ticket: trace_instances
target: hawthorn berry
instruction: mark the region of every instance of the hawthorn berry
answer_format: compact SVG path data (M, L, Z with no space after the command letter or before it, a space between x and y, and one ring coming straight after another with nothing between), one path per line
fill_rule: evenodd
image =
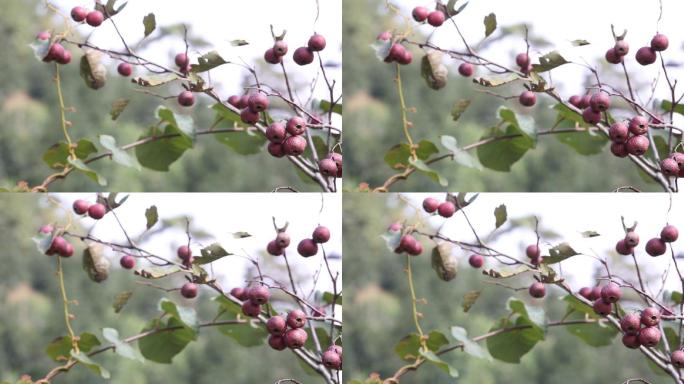
M252 125L258 123L260 119L260 116L258 112L255 112L251 110L251 109L247 107L242 110L240 114L241 120L243 123Z
M669 45L669 41L667 37L663 34L656 34L652 39L650 45L651 49L654 51L663 51L667 49Z
M445 15L442 11L437 10L430 12L427 17L427 23L434 27L438 27L442 25L446 19Z
M320 244L325 243L330 239L330 231L327 227L323 226L318 226L313 232L312 237L313 241Z
M88 209L88 215L93 219L97 220L101 219L105 216L106 212L107 211L105 206L104 205L99 203L96 203L91 205Z
M73 207L72 207L75 213L79 215L83 215L87 213L90 206L90 204L86 201L81 199L77 199L73 204Z
M605 111L610 107L611 101L609 96L606 93L600 92L591 96L590 103L590 107L595 111L601 112Z
M288 51L288 46L286 42L282 40L279 40L274 43L273 48L274 53L279 56L284 56Z
M323 35L317 34L313 34L308 41L308 47L311 51L316 52L324 50L326 46L326 40Z
M578 293L583 297L588 300L594 300L594 298L592 298L592 288L588 287L582 287L579 291Z
M616 143L623 143L627 141L629 134L629 130L628 126L620 122L616 122L610 126L609 131L609 136L612 141Z
M69 243L62 237L60 236L55 236L52 240L51 244L49 248L46 252L46 255L50 256L56 253L61 255L62 254L67 252L68 248L67 244Z
M527 53L523 52L516 55L516 60L515 58L516 63L519 67L524 68L530 65L531 63L530 57Z
M277 244L277 240L271 240L267 245L266 249L268 254L272 255L273 256L279 256L283 255L284 251L282 247L281 247Z
M401 236L399 244L395 250L395 253L400 253L405 252L409 249L414 248L417 241L412 235L408 234ZM402 226L398 223L394 223L399 227L395 230L400 230ZM390 229L392 229L391 226Z
M624 40L617 40L614 46L615 53L619 55L620 56L625 56L629 51L629 44Z
M647 347L654 347L659 344L661 337L660 331L657 327L651 326L652 327L647 327L640 330L638 338L640 344Z
M251 111L256 112L261 112L267 109L269 105L269 101L266 95L259 93L257 93L250 96L248 100L248 106Z
M656 61L657 57L656 52L650 47L641 47L636 53L635 57L638 63L644 66L652 64Z
M182 260L188 260L192 255L191 248L187 245L181 245L181 246L177 248L177 256Z
M282 335L277 335L271 334L268 339L268 343L271 348L278 351L281 351L287 348L286 342L285 341L285 337Z
M283 249L288 247L291 241L289 234L285 232L279 232L276 237L275 242L278 247L283 248Z
M248 296L249 300L256 304L262 305L267 303L270 297L270 292L268 288L262 285L258 285L253 287L248 290Z
M397 63L401 65L407 65L411 63L413 59L413 55L412 54L409 50L405 49L402 55L396 58Z
M46 41L50 39L51 38L51 34L50 33L46 31L42 31L37 34L36 39L43 41Z
M591 107L586 107L583 111L582 115L583 119L586 123L593 124L598 124L601 120L601 113L592 109Z
M423 244L416 240L415 244L414 242L412 246L412 247L407 248L406 251L409 255L416 256L420 255L423 251L424 250L422 245Z
M622 342L624 346L630 349L637 349L642 345L639 341L639 339L638 334L624 334L622 338Z
M99 11L96 10L89 12L86 17L86 20L87 24L93 27L97 27L101 25L102 24L104 20L104 15Z
M379 33L375 40L386 41L390 40L392 36L390 31L384 31L380 33Z
M268 140L273 143L281 143L284 141L286 134L286 128L282 123L274 122L267 128L265 134Z
M339 354L332 350L326 350L322 355L322 361L325 366L330 369L337 370L341 369L342 363L342 359Z
M605 58L608 63L614 64L618 64L622 63L624 59L623 57L624 56L617 53L614 47L609 49L608 49L605 54Z
M385 62L389 62L396 61L400 59L405 55L406 49L403 45L395 43L395 44L391 45L390 49L389 49L387 57L385 58Z
M54 229L53 226L49 225L44 225L39 228L39 232L44 234L48 234L52 233Z
M417 22L423 22L427 20L429 14L429 10L426 7L418 6L412 10L412 15L413 19Z
M310 257L315 256L318 252L318 247L316 243L313 239L304 239L300 241L297 247L297 250L300 255L304 257Z
M88 12L85 8L79 6L75 6L71 11L71 15L72 19L76 22L82 22L86 19Z
M445 218L450 218L456 212L456 208L454 204L450 201L446 201L439 204L437 211L439 215Z
M123 77L127 77L131 76L133 69L132 65L128 63L124 62L125 63L120 63L117 68L118 73Z
M248 107L249 94L246 94L241 96L240 97L239 101L236 107L239 109L244 109Z
M675 367L680 368L684 367L684 351L680 350L678 350L671 353L671 362Z
M569 103L579 109L582 109L581 103L582 101L582 96L578 95L572 95L568 100Z
M243 288L239 287L235 287L231 289L230 294L237 299L242 301L248 299L247 294L247 290Z
M270 48L265 51L264 55L264 59L267 63L274 64L280 64L282 61L282 55L278 55L274 50L273 48Z
M647 133L649 125L648 121L645 117L641 116L635 116L630 120L629 125L629 130L632 134L637 135L643 135Z
M181 294L184 298L188 299L192 299L198 296L198 286L195 284L190 282L186 282L181 288Z
M469 264L474 268L478 269L482 267L484 263L484 257L478 254L474 254L469 257Z
M590 297L591 297L590 300L595 300L600 299L601 295L601 289L603 289L599 286L596 286L592 288L592 289Z
M242 305L241 308L244 315L250 317L257 317L260 315L261 311L261 305L255 303L250 300L245 300Z
M468 77L472 76L474 72L474 68L472 64L465 62L461 64L460 64L458 68L458 71L460 75L464 77Z
M637 233L632 230L631 230L626 233L624 240L625 240L625 244L629 247L634 247L638 245L639 243L639 237Z
M628 140L626 144L626 148L628 153L636 156L641 156L645 154L648 149L650 142L648 138L644 136L633 136Z
M343 355L343 349L341 346L337 345L332 345L326 349L328 350L326 351L332 351L336 353L342 357Z
M174 59L176 66L180 68L184 68L188 66L190 62L188 55L185 53L178 53L175 57Z
M306 325L307 319L306 315L303 311L298 309L294 309L288 313L287 318L287 325L291 328L295 329L304 327Z
M294 136L302 135L305 131L307 127L306 121L300 117L296 116L291 118L287 121L286 128L287 132Z
M599 298L594 301L593 306L595 313L601 316L605 316L609 315L612 311L612 304L604 301L600 298Z
M63 46L59 43L54 43L49 47L47 55L42 59L46 62L48 62L56 60L64 55L65 50Z
M525 91L520 94L519 99L520 104L524 106L529 107L534 106L536 103L536 95L534 92L530 91Z
M273 335L281 335L285 333L287 326L285 319L281 316L274 316L269 318L266 324L266 327L269 333Z
M606 302L610 303L614 303L620 300L622 293L620 287L616 284L611 282L603 287L601 291L601 299Z
M285 156L285 154L283 146L281 143L276 143L270 142L267 146L267 150L270 155L277 158L281 158L281 157Z
M430 197L423 199L422 208L428 213L434 213L438 208L440 204L440 203L437 199Z
M678 229L673 225L667 225L661 230L660 237L663 242L673 242L677 240L678 238Z
M613 142L610 147L611 153L617 157L623 158L628 156L629 154L627 150L626 145L623 143L619 143Z
M295 50L293 55L293 59L295 63L301 66L307 65L312 63L314 59L314 55L312 50L307 47L300 47Z
M241 109L245 107L241 107L240 104L241 96L237 95L231 95L227 100L228 103L232 106L238 109Z
M61 56L55 58L56 62L62 65L66 65L70 63L72 59L72 55L70 51L66 50L64 50Z
M542 298L546 295L546 290L544 284L540 282L534 282L529 288L529 293L532 297L537 298Z
M136 261L134 257L130 255L124 255L120 260L120 265L125 269L132 269L135 267Z
M326 157L332 160L336 163L337 168L337 172L336 177L340 178L343 174L343 157L342 155L338 153L332 152L333 153L329 153Z
M641 313L640 321L644 326L648 327L652 327L657 326L660 322L661 313L657 308L651 307L646 307Z
M677 163L674 159L670 158L664 158L660 163L660 168L662 173L667 176L672 176L677 177L679 173L680 169L679 165Z
M663 255L667 251L667 247L665 242L659 238L652 238L646 243L645 250L650 256L655 257Z
M299 136L291 136L286 139L283 144L283 149L285 154L289 156L298 156L304 153L306 146L306 141L303 137Z
M195 97L193 93L189 91L184 91L179 94L178 98L178 102L181 106L186 107L190 107L194 105L195 101Z
M285 335L285 342L288 348L293 349L297 349L303 347L306 342L308 338L306 331L300 328L292 329L287 331Z
M537 244L532 244L527 246L526 250L526 254L528 258L532 259L539 258L541 254L541 250Z
M617 242L615 249L618 254L623 255L631 255L633 252L633 248L628 245L624 239L622 239Z
M632 313L624 316L620 321L620 326L623 331L628 334L637 334L640 328L641 324L640 316L636 313Z
M591 95L587 94L583 96L582 97L580 103L579 108L582 109L586 108L590 106Z

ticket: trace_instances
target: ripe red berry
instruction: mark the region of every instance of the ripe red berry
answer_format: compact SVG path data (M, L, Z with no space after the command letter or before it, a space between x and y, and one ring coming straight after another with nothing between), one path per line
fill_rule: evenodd
M117 68L118 73L123 77L127 77L131 76L133 69L132 65L124 62L125 63L120 63Z
M273 143L281 143L284 141L286 134L286 128L282 123L274 122L267 128L265 134L268 140Z
M669 155L669 157L673 159L678 165L680 172L679 170L679 177L684 177L684 153L675 152Z
M240 106L240 102L241 98L239 95L231 95L227 100L228 103L234 107L238 109L240 109L245 108Z
M478 269L482 267L484 263L484 257L478 254L474 254L469 257L469 264L474 268Z
M601 120L601 113L594 110L590 107L586 108L585 108L582 114L583 119L586 123L593 124L598 124Z
M440 203L437 199L430 197L426 198L425 198L422 204L424 210L428 213L434 213L438 208L440 204Z
M395 61L402 60L405 54L406 50L406 49L403 45L395 43L390 48L387 56L385 59L386 62L390 62Z
M342 359L339 354L332 350L326 350L322 355L322 362L327 368L335 370L340 370L342 366Z
M474 72L474 68L472 64L465 62L461 64L460 64L458 68L458 71L461 76L468 77L472 76Z
M568 100L569 103L579 109L582 109L581 103L582 101L582 96L578 95L572 95Z
M445 201L440 204L439 203L438 210L437 210L439 215L445 218L448 218L452 216L456 212L456 208L454 204L453 203L449 201Z
M667 247L665 242L659 238L651 238L646 244L645 250L650 256L654 257L663 255L667 251Z
M430 12L427 17L427 20L428 24L433 25L431 26L437 27L441 26L444 22L446 18L444 13L442 11L437 10Z
M534 282L529 288L529 293L532 297L537 298L542 298L545 296L546 292L544 284L540 282Z
M255 112L250 109L250 108L246 108L241 111L240 116L243 123L252 125L258 123L260 118L259 112Z
M649 125L649 120L642 116L635 116L630 120L629 125L629 130L632 134L637 135L643 135L647 133Z
M88 12L85 8L79 6L75 6L71 11L71 15L72 19L76 22L82 22L86 19Z
M626 145L623 143L619 143L613 142L610 147L611 153L617 157L623 158L628 156L629 154L627 150Z
M178 103L182 106L186 107L190 107L194 105L195 101L195 97L193 93L189 91L184 91L179 94L178 99Z
M192 255L192 253L190 247L186 245L183 245L177 248L177 256L182 260L188 260Z
M262 305L268 303L270 296L270 291L266 286L258 285L253 287L248 290L248 296L249 300L256 304Z
M285 154L289 156L299 156L305 152L306 146L306 141L303 137L299 136L292 136L287 138L283 144L283 149Z
M527 53L523 52L516 55L516 63L519 67L524 68L530 65L531 63L530 57Z
M181 295L187 299L192 299L198 296L198 286L195 284L190 282L186 282L181 288Z
M136 261L134 257L130 255L124 255L120 260L120 265L125 269L132 269L136 266Z
M615 122L617 123L612 124L609 130L609 136L612 141L616 143L623 143L627 141L629 133L629 129L626 124L619 122Z
M401 64L402 65L407 65L411 63L413 59L413 56L411 52L407 49L405 49L402 55L396 58L397 63Z
M306 130L307 126L307 122L301 117L297 116L290 118L287 122L286 128L287 132L294 136L302 135Z
M86 201L81 199L77 199L73 204L73 209L75 213L79 215L83 215L87 213L90 206L90 204Z
M631 255L633 252L633 248L626 244L625 240L621 238L617 243L615 248L617 253L621 255Z
M46 41L50 39L51 38L51 34L50 33L46 31L42 31L37 34L36 39L43 41Z
M657 326L660 322L661 313L657 308L651 307L647 307L641 312L641 316L640 318L641 322L644 326L649 327Z
M300 47L295 50L293 55L293 59L295 63L301 66L307 65L312 63L314 59L314 55L312 50L307 47Z
M312 237L313 241L317 243L326 243L330 238L330 231L327 227L323 226L318 226L313 232Z
M592 298L592 288L588 287L582 287L579 291L578 293L583 297L588 300L592 300L595 298Z
M426 21L428 17L429 11L426 7L418 6L413 9L412 14L413 19L418 22L422 22Z
M590 300L595 300L600 299L601 295L601 289L603 289L599 286L595 286L594 288L593 286L590 296Z
M103 23L104 19L104 15L99 11L95 10L88 13L86 17L86 23L93 27L97 27L101 25Z
M605 58L608 63L615 64L619 64L623 62L623 58L624 56L617 53L614 47L609 49L608 49L605 54Z
M413 243L412 243L410 247L406 248L406 251L409 255L416 256L420 255L423 251L424 250L422 244L417 240Z
M294 309L288 313L287 318L287 325L291 328L295 329L304 327L306 325L307 319L306 315L303 311L298 309Z
M680 350L678 350L671 353L671 362L675 367L680 368L684 367L684 351Z
M606 302L599 298L593 304L593 308L596 314L600 315L601 316L605 316L609 315L612 311L612 304Z
M628 153L637 156L641 156L645 154L649 147L650 143L649 139L645 136L633 136L627 141L626 146Z
M288 46L286 42L282 40L279 40L274 43L273 48L274 53L279 56L284 56L288 51Z
M288 247L291 241L289 234L285 232L279 232L276 237L275 242L278 247L283 248L283 249Z
M300 255L304 257L312 257L318 253L318 247L316 243L313 239L302 239L298 245L297 250Z
M667 37L665 35L661 34L657 34L652 38L650 47L655 51L663 51L667 49L669 45L669 41Z
M660 168L662 173L667 176L672 176L677 177L679 173L680 169L679 165L677 163L674 159L670 158L664 158L660 163Z
M231 289L230 294L237 299L242 301L243 300L247 300L248 298L247 296L248 292L247 290L240 287L235 287Z
M603 301L610 303L614 303L620 300L622 293L620 287L616 284L611 282L602 288L601 293L601 297Z
M48 234L52 233L54 229L53 226L49 225L44 225L39 228L39 232L44 234Z
M621 328L625 333L632 334L637 334L639 330L641 325L640 316L635 313L625 315L620 321Z
M326 46L326 40L323 35L317 34L313 34L308 41L308 47L311 51L316 52L324 50Z
M188 55L185 53L178 53L175 57L174 61L175 61L176 66L180 68L184 68L188 66L190 62Z
M282 61L282 55L278 55L274 50L274 48L270 48L265 51L264 55L264 59L267 63L274 64L280 64Z
M578 108L583 109L588 108L590 105L591 95L587 94L581 97L580 103Z
M665 242L673 242L677 240L678 238L678 229L673 225L666 225L661 231L660 236L661 240Z
M376 40L385 41L386 41L390 40L392 36L390 31L383 31L377 35Z
M610 97L606 93L600 92L593 95L590 100L590 107L595 111L601 112L605 111L610 107L611 103Z
M526 249L526 253L527 257L531 259L538 258L540 257L541 253L540 249L537 244L530 244L532 245L528 245Z
M269 105L269 101L266 95L261 93L257 93L250 96L248 100L248 108L254 112L259 112L263 111L267 109Z
M414 248L417 241L412 235L406 234L401 237L399 244L395 250L395 253L400 253L405 252L409 249ZM394 230L397 231L401 229L401 225L399 223L395 223L390 226L390 230ZM397 229L393 229L393 227L396 228Z
M534 106L536 103L536 95L534 92L530 91L525 91L520 94L519 99L520 104L524 106L529 107Z
M337 172L336 177L340 178L343 174L343 157L341 154L333 152L334 153L330 153L325 157L333 160L336 164L337 168Z
M58 236L54 237L49 248L46 252L46 255L50 256L56 253L61 255L62 254L67 252L68 250L68 245L67 247L68 242L62 237L61 236Z
M273 349L279 351L281 351L287 348L287 346L285 342L285 337L282 335L273 335L273 334L269 336L268 341L269 346Z
M105 215L107 210L106 211L106 207L103 204L97 203L92 205L88 208L88 215L92 218L96 220L102 219Z
M273 335L280 335L284 334L287 328L286 320L281 316L273 316L266 322L266 327L269 333Z
M644 66L652 64L656 61L657 57L656 52L650 47L642 47L637 51L635 56L638 63Z
M622 338L622 342L625 347L632 349L638 349L641 345L637 334L624 334Z
M66 242L62 248L58 250L58 254L62 257L70 257L73 255L74 251L73 245L67 242Z
M647 327L640 330L638 338L640 343L644 346L649 347L654 347L658 345L660 341L661 337L660 330L656 327Z
M275 256L279 256L283 254L283 248L279 246L276 242L276 240L271 240L267 245L267 251L270 255Z
M247 108L248 106L249 95L248 94L240 96L239 100L236 105L236 108L241 109L241 110Z
M44 58L43 61L48 62L56 60L61 57L62 57L65 51L64 47L59 43L55 43L50 46L47 54Z
M244 315L250 317L257 317L260 315L261 311L261 307L260 305L255 303L250 300L245 300L242 305L241 308Z
M625 56L629 51L629 44L624 40L620 40L615 43L614 48L615 52L620 56Z
M308 338L306 331L300 328L292 329L286 332L285 337L285 342L288 348L293 349L297 349L303 347L306 342Z
M634 247L638 245L639 243L639 237L637 233L632 230L631 230L626 233L624 240L625 240L625 244L629 247Z

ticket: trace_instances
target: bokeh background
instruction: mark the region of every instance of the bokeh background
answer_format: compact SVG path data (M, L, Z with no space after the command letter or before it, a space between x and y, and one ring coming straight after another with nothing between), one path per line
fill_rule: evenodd
M345 237L356 240L345 242L345 288L347 292L345 314L345 378L362 380L375 371L385 379L405 363L394 352L395 345L404 336L415 331L411 314L410 294L405 272L405 256L388 251L383 235L390 223L405 220L409 223L421 222L426 233L443 226L441 233L451 238L473 243L477 242L460 212L447 220L415 211L425 197L431 196L442 200L446 195L410 194L370 195L344 194L345 215L343 220ZM649 238L657 236L666 222L683 228L684 221L679 213L684 205L684 199L674 196L671 212L669 196L662 194L486 194L481 194L466 210L474 227L490 246L509 254L524 256L525 246L535 242L534 217L539 217L542 254L548 255L548 248L566 240L577 252L609 259L613 271L635 283L632 259L617 255L613 249L616 241L625 236L620 219L623 215L628 226L638 221L637 232L642 240L637 249L637 257L649 291L658 294L664 271L671 270L670 278L665 282L663 295L682 289L669 257L652 258L644 252L643 245ZM479 359L457 351L440 356L459 371L460 377L457 382L464 384L523 383L557 384L566 383L621 383L630 378L643 378L652 383L669 383L669 378L655 375L639 352L626 349L617 335L610 346L597 348L589 346L561 326L547 329L545 340L540 342L516 364ZM560 300L563 292L555 287L547 287L547 296L541 300L532 299L526 290L518 292L482 282L487 278L468 264L469 254L455 247L453 253L458 261L457 277L449 282L439 281L430 263L430 252L434 244L421 237L425 252L411 261L417 298L427 299L417 308L423 315L421 322L424 331L437 330L449 335L451 326L465 327L470 338L488 332L497 320L507 315L506 302L510 296L522 300L528 305L545 309L548 320L558 320L564 317L567 305ZM576 256L554 266L573 289L592 284L600 274L598 261L588 256ZM454 383L453 379L437 368L427 365L402 377L401 383ZM482 289L482 294L467 314L462 310L463 294ZM503 203L507 206L508 222L496 231L494 209ZM532 279L528 276L504 281L512 287L528 287ZM581 231L598 231L599 237L583 238ZM622 304L633 309L635 304L626 293ZM486 259L484 268L504 269L492 261ZM680 239L674 246L675 252L684 252Z
M225 97L242 91L242 87L254 83L242 63L256 66L262 79L271 84L283 85L276 67L263 63L263 53L272 43L270 24L277 34L287 29L286 39L292 49L305 44L314 31L326 36L328 45L323 54L329 76L338 81L337 94L341 93L341 0L320 1L320 8L315 0L299 0L286 3L272 0L261 0L242 3L201 0L191 2L154 0L150 1L131 1L116 20L121 33L129 42L136 43L143 37L143 16L155 12L158 29L137 50L139 54L162 63L172 64L175 54L185 49L182 25L188 25L191 59L215 49L234 65L225 65L211 72L211 84ZM40 30L62 30L63 19L47 13L44 0L5 1L0 23L3 32L0 86L0 187L9 188L21 181L28 181L32 186L42 181L51 171L43 162L42 155L50 146L63 138L60 127L56 91L52 80L54 68L36 60L29 45ZM53 183L51 191L86 191L109 190L180 192L207 191L270 191L276 187L291 185L302 191L317 191L318 186L304 183L287 160L273 158L265 152L248 156L239 155L212 137L199 138L196 147L171 166L171 172L162 173L149 170L137 171L106 160L92 164L110 183L102 188L82 175L72 175L65 181ZM108 84L98 91L88 89L79 75L78 61L81 56L74 47L68 47L74 55L73 63L62 69L65 103L77 111L67 116L73 122L72 137L86 137L95 143L100 134L113 135L121 145L135 141L149 126L156 123L155 110L161 103L178 111L176 100L163 100L136 92L133 85L116 73L116 62L107 59ZM78 26L76 33L100 46L120 51L124 47L109 22L100 27ZM286 64L299 99L306 102L313 80L321 70L312 65L305 67L295 66L290 56ZM207 110L212 101L203 95L191 111L197 127L205 129L210 127L215 117L213 111ZM112 122L109 116L112 102L128 97L132 101L118 121ZM54 0L52 4L66 14L76 5L92 7L92 1ZM321 78L314 90L314 98L321 99L328 95ZM154 89L160 95L174 95L180 93L180 85L174 85L166 89ZM274 102L274 118L286 115L282 105ZM244 38L250 45L232 48L230 41Z
M283 259L266 256L265 245L274 237L273 216L279 225L289 222L288 232L295 243L308 236L319 223L330 228L332 236L326 247L333 271L341 272L341 199L338 195L302 194L132 194L116 212L130 235L136 237L146 229L145 208L157 205L160 221L139 246L158 254L173 257L178 246L187 242L185 218L191 219L192 247L194 255L203 247L217 241L228 251L236 254L216 262L211 269L224 288L244 285L258 274L245 255L258 258L265 273L287 282ZM95 195L55 194L44 196L5 194L0 200L0 207L5 213L0 220L0 240L3 265L0 272L0 381L16 382L23 373L39 379L57 365L43 351L54 338L66 334L62 306L55 270L55 259L40 254L31 239L41 224L64 221L73 201L78 198L94 201ZM95 358L112 373L112 380L105 381L85 368L78 367L56 379L54 383L213 383L229 381L239 383L272 383L281 378L295 378L303 382L320 382L319 378L307 375L290 352L279 353L266 346L246 348L220 333L217 328L203 328L197 341L191 343L168 365L147 362L143 364L107 352ZM169 293L134 283L139 278L119 267L119 256L108 250L105 254L112 262L109 278L101 284L93 283L82 270L80 257L84 245L72 240L76 250L74 256L64 262L67 292L79 305L71 305L75 333L90 332L101 338L102 327L117 328L123 337L137 334L150 319L158 315L157 303L164 297L197 310L200 321L211 321L217 313L217 306L212 300L216 292L203 289L196 300L184 300L177 291ZM295 278L303 292L313 292L310 301L320 300L316 293L331 290L331 282L327 273L321 273L314 289L312 276L324 266L321 256L305 259L294 254L289 257ZM82 233L91 230L94 237L125 243L125 238L113 215L109 214L95 224L91 219L77 219L75 232ZM133 291L133 296L120 314L115 313L112 306L116 295L124 291ZM274 291L274 307L288 309L289 300ZM154 282L169 288L182 285L183 279L172 278ZM236 240L232 234L239 231L249 232L252 237ZM341 308L337 307L336 316L341 318Z
M531 0L511 1L496 0L492 1L472 1L455 20L470 43L475 46L484 36L483 18L491 12L497 14L498 30L478 47L481 54L498 62L513 64L515 55L525 50L523 24L529 27L533 63L541 55L557 49L570 61L597 67L603 79L625 88L621 67L608 65L602 56L613 43L610 26L614 23L617 34L628 29L626 38L631 47L627 65L634 87L643 101L648 102L653 79L659 77L655 101L670 97L659 65L639 66L633 56L638 48L648 44L657 30L670 36L670 48L665 53L673 79L682 78L684 55L679 14L684 10L684 4L675 0L663 0L663 17L658 25L659 2L609 0L599 2L588 0L541 2ZM463 45L452 25L448 22L439 28L420 26L411 19L409 23L388 9L384 0L351 0L344 3L344 54L347 59L344 66L345 120L352 133L345 138L346 188L353 189L365 182L376 187L394 173L383 160L384 154L394 145L404 140L398 98L394 81L394 65L381 63L370 46L381 31L405 31L409 25L414 27L413 40L420 41L426 38L443 48L463 50ZM608 191L621 186L634 185L643 190L658 190L658 186L644 181L630 161L613 157L607 144L599 155L583 156L554 136L540 137L537 147L531 150L506 173L489 170L479 171L446 161L432 166L450 181L449 190L472 191ZM556 120L548 97L539 97L536 107L528 109L519 106L517 100L506 101L477 91L471 81L457 75L458 60L445 59L450 76L447 87L439 91L429 89L420 75L420 51L413 46L414 62L401 68L407 106L417 108L408 118L414 123L412 134L415 140L429 139L445 152L439 143L439 135L455 136L460 146L478 141L497 121L496 109L503 105L534 118L538 129L550 129ZM553 86L565 97L581 92L591 80L589 71L579 65L569 64L553 70ZM445 189L421 174L395 184L393 191L435 191ZM414 6L433 7L432 1L396 0L388 2L399 7L402 16L409 16ZM473 103L457 123L453 122L450 113L455 101L470 98ZM518 95L522 88L518 85L493 89L502 95ZM577 48L569 43L576 39L585 39L592 44Z

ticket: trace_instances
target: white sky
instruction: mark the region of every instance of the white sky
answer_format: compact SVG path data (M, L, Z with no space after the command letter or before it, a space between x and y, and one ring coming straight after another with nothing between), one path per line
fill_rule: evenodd
M233 193L229 194L205 194L152 193L148 194L132 194L123 206L115 211L129 233L134 236L143 232L146 224L145 210L152 205L157 206L160 219L187 216L192 218L191 227L212 234L215 240L201 244L191 244L193 254L198 255L201 248L217 241L228 251L237 254L248 254L255 257L265 250L266 244L275 237L272 220L275 216L279 225L289 221L288 231L292 239L287 258L294 267L311 276L322 265L322 255L304 259L296 253L296 246L302 238L310 238L314 228L319 224L327 226L331 232L331 240L324 245L328 255L334 253L341 255L342 247L341 224L341 195L308 193L288 194ZM174 257L177 247L188 242L183 228L175 228L156 235L139 246L156 254ZM213 271L219 276L224 287L244 286L243 273L250 263L242 257L229 256L214 263ZM95 225L93 235L98 238L125 244L126 240L113 215L109 214ZM95 202L96 194L51 194L63 202L68 209L77 198ZM330 291L332 286L327 273L322 273L317 286L320 291ZM246 231L253 236L235 241L232 232ZM334 271L341 271L341 258L330 262ZM109 251L114 268L119 268L118 256ZM85 217L82 222L87 230L95 221ZM319 215L323 195L324 209ZM306 283L302 282L302 287L309 287Z
M593 254L603 258L613 253L615 243L624 236L620 217L624 215L627 226L638 221L636 231L640 237L640 243L637 247L637 258L642 268L654 276L661 276L672 262L670 254L654 258L645 253L644 247L649 238L657 237L667 221L680 229L680 239L674 243L675 255L684 252L684 216L680 215L684 207L684 196L673 195L672 208L668 216L669 195L663 193L653 194L613 193L583 193L577 194L547 193L522 194L518 193L479 194L476 201L466 209L468 216L481 237L486 237L495 227L494 209L501 204L506 204L509 219L533 215L540 217L540 227L560 233L561 237L550 244L541 242L542 254L548 255L548 248L564 241L569 243L576 251L586 254ZM591 271L599 264L594 258L583 256L577 256L561 263L563 272L573 288L578 289L584 285L593 284ZM519 255L525 259L525 247L535 242L536 237L533 229L524 227L505 234L489 244L494 248L511 255ZM451 238L467 241L476 241L462 214L457 214L447 220L442 233ZM425 197L432 196L441 201L445 198L445 194L403 194L420 207ZM666 286L670 290L682 290L673 266ZM455 254L462 258L460 263L461 273L470 268L467 262L468 255L458 249ZM588 230L597 231L602 236L591 238L583 238L580 233ZM440 217L431 217L428 222L436 228L446 220ZM661 287L658 279L652 279L650 287L656 291ZM487 260L485 266L496 268L497 263ZM621 274L632 281L633 274ZM396 204L396 200L390 199L389 205ZM411 215L414 209L407 209L407 214Z
M316 63L303 67L295 65L291 57L296 48L305 45L314 31L326 36L327 46L322 55L325 61L341 62L341 0L320 0L320 16L316 23L316 0L290 0L286 1L272 0L230 1L194 0L190 1L170 0L128 0L128 4L121 14L116 16L117 25L128 42L136 42L143 37L143 17L150 13L155 13L157 26L184 23L188 25L192 33L210 42L214 46L206 51L216 49L226 60L240 63L240 58L251 65L256 58L263 61L263 52L273 44L270 28L272 23L277 34L283 29L287 30L286 41L290 47L286 64L290 75L310 82L315 76ZM245 72L242 68L234 65L227 65L211 71L212 79L222 93L228 95L239 92L240 79ZM185 47L181 39L167 39L150 45L147 50L138 53L152 60L172 65L175 54L184 51ZM90 40L98 46L119 49L123 47L111 23L106 22L95 30L85 24L78 29L86 34L93 31ZM68 14L73 6L91 6L92 1L76 0L51 0ZM341 91L341 68L326 69L331 78L336 79L338 95ZM327 98L327 89L321 77L316 92L316 99ZM236 39L245 39L251 44L243 47L232 47L229 42ZM191 53L191 60L199 55ZM117 4L123 4L126 0L119 0ZM303 100L308 95L301 94Z
M647 45L658 30L669 37L670 46L664 53L666 60L683 64L678 68L671 68L673 79L682 78L684 74L684 50L681 18L684 13L684 2L680 0L663 0L663 17L658 28L657 22L659 13L658 1L626 0L600 0L546 1L524 0L511 1L499 0L471 0L461 15L454 17L469 44L474 45L484 37L484 17L493 11L496 15L499 27L523 22L532 27L532 33L549 40L569 61L597 65L599 59L604 63L603 57L607 49L613 46L613 39L609 25L614 24L618 34L627 29L626 41L631 45L626 64L633 79L647 85L662 71L659 62L644 68L635 62L634 55L638 48ZM560 87L561 93L568 96L582 91L582 80L587 72L584 68L576 65L565 65L554 70L553 80ZM485 56L499 62L515 66L514 55L525 50L525 44L521 36L514 36L492 44L489 49L483 52ZM441 27L436 29L428 25L419 28L427 34L436 30L432 41L443 47L463 49L462 43L451 23L446 23ZM433 2L424 0L394 0L393 3L400 4L408 16L414 6L421 5L431 7ZM659 99L669 96L669 90L661 73L657 95ZM569 42L576 39L586 39L592 44L584 47L572 47ZM650 94L649 88L642 85L640 95L646 100ZM539 55L551 50L535 51L532 46L533 64ZM621 76L618 82L610 82L627 90ZM684 91L684 86L678 86L678 98ZM463 4L467 0L460 0L456 5ZM450 67L455 74L455 66Z

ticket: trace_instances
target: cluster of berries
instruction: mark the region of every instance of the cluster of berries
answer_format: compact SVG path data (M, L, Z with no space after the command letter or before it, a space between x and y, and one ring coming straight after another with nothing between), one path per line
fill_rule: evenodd
M330 238L331 234L329 229L324 226L319 226L314 229L311 238L307 238L300 241L297 247L297 250L300 255L304 257L310 257L315 256L318 252L318 244L326 243ZM283 231L281 231L277 234L276 238L268 243L266 249L269 254L275 256L280 256L284 254L285 250L290 244L290 235Z
M83 7L77 6L71 10L71 16L74 21L80 23L85 22L89 25L93 27L99 27L103 23L105 18L103 13L97 10L90 11Z
M307 129L307 121L298 116L289 119L286 123L280 122L274 122L266 129L266 136L269 141L267 149L269 153L274 157L279 158L286 156L298 156L303 154L306 148L307 144L306 140L303 136Z
M325 49L327 43L325 37L319 34L314 34L309 39L307 45L296 49L293 54L293 59L295 63L301 66L311 64L314 60L314 52L319 52ZM286 42L282 40L277 40L272 47L266 50L264 54L264 59L267 63L274 64L278 64L282 63L283 57L288 53L288 46Z
M413 9L412 14L413 19L417 22L422 23L426 22L430 25L434 27L438 27L442 25L446 20L446 16L442 10L436 9L432 11L428 10L426 7L418 6Z
M652 238L646 243L645 250L650 256L655 257L663 255L667 249L667 243L675 242L678 238L678 229L672 225L666 225L661 231L659 237ZM634 252L634 248L639 244L639 236L632 229L626 233L625 238L618 241L615 248L618 254L623 255L630 255Z

